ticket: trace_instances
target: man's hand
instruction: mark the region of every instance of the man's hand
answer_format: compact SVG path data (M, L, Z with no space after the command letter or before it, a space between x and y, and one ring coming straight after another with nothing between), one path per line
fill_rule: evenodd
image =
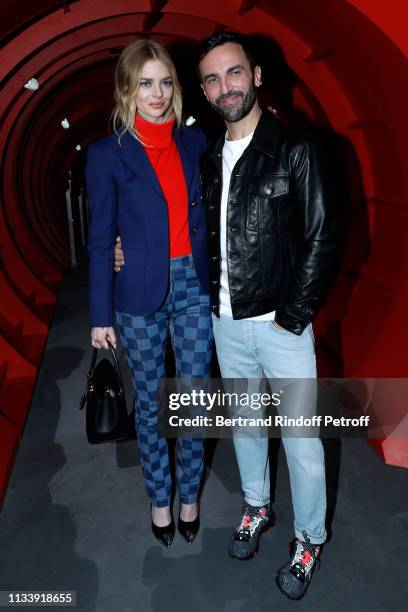
M91 331L91 343L93 347L98 349L103 348L107 350L109 349L108 340L113 346L116 350L116 336L113 327L94 327Z
M273 320L272 322L271 322L274 327L280 331L290 333L290 332L283 327L278 324Z
M119 235L116 239L116 242L114 252L114 268L115 272L120 272L121 269L125 262L124 263L124 259L123 252L121 246L121 239Z

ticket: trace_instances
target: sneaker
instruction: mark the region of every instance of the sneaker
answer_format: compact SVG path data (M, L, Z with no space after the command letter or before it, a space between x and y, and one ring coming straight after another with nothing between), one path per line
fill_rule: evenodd
M255 556L258 550L260 537L263 533L273 526L276 520L275 515L269 505L259 507L244 503L242 511L241 523L235 531L231 540L229 548L229 555L233 558L244 560L250 559Z
M304 595L310 584L314 569L317 563L320 565L320 560L319 556L321 551L321 545L311 544L306 532L302 531L305 541L295 538L291 560L278 571L277 580L278 588L291 599L300 599Z

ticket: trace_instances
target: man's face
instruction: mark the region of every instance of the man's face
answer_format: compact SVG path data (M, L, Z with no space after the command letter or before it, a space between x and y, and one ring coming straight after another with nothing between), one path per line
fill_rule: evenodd
M257 65L253 72L241 46L235 43L226 43L211 50L201 61L199 66L204 94L214 110L220 114L227 122L238 122L248 114L256 102L256 87L260 85L261 69Z

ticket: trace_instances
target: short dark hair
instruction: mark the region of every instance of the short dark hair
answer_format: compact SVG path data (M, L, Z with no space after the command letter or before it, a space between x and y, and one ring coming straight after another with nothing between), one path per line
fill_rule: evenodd
M249 63L252 71L259 64L251 48L247 38L243 35L232 31L226 31L206 37L198 46L198 65L206 55L216 47L229 43L234 43L241 46Z

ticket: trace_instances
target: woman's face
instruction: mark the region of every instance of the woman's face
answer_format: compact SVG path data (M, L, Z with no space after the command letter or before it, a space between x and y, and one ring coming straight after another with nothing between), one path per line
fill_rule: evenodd
M170 71L166 64L159 60L150 60L145 63L141 73L139 88L135 96L135 100L137 108L137 113L145 120L155 123L161 123L171 103L173 94L173 82Z

